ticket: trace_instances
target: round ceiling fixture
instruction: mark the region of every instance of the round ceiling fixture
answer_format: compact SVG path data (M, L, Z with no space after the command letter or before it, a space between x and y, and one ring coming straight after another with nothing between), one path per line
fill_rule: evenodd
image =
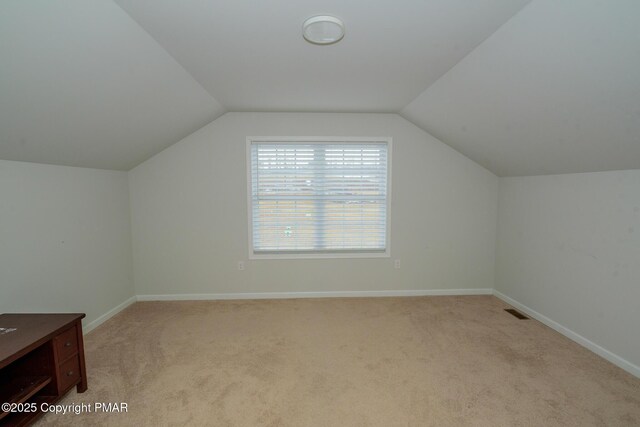
M326 45L335 43L339 41L343 38L345 33L344 28L344 23L339 19L333 16L322 15L312 17L306 20L303 25L303 35L306 40L313 44Z

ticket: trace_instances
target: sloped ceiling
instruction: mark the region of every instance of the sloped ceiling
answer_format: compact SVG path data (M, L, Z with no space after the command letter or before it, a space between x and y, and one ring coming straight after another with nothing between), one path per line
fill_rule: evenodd
M526 175L640 168L640 32L636 29L640 14L640 3L635 0L483 0L323 1L167 0L5 0L0 3L0 159L127 170L219 116L225 111L280 111L397 112L500 176ZM341 17L347 26L344 40L332 46L312 46L301 38L301 23L308 17L326 12Z
M182 64L219 101L228 109L234 111L320 111L343 112L397 112L442 75L526 4L530 0L412 0L390 1L352 0L303 0L235 1L115 0ZM319 46L308 43L301 37L302 23L309 17L325 13L333 14L344 21L347 33L341 42L330 46Z
M514 17L403 110L402 115L500 176L551 174L640 168L640 2L636 0L535 0Z
M114 2L99 0L1 0L0 5L0 159L98 168L127 170L219 116L224 110L183 68L121 9Z

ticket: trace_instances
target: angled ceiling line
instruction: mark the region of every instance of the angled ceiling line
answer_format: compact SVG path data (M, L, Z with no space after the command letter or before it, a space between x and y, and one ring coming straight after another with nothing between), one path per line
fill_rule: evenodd
M452 65L443 73L420 92L408 102L397 110L398 114L402 115L401 112L418 98L428 91L428 89L436 84L439 80L443 78L465 59L490 39L495 36L498 32L518 15L520 14L532 4L536 0L530 0L525 4L505 21L496 28L495 30L480 41L468 52Z
M222 107L221 113L216 115L212 120L213 121L228 111L227 107L217 100L213 94L197 79L193 75L166 47L158 40L133 16L119 4L114 0L109 0L114 4L124 13L167 54L182 70L189 75L198 86L212 98L212 100Z

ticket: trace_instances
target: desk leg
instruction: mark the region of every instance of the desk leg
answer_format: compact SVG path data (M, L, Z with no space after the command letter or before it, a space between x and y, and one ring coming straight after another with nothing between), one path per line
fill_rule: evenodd
M82 324L81 320L78 320L76 327L77 332L78 350L79 359L80 367L80 372L81 378L80 382L77 386L77 393L83 393L87 390L88 386L86 372L85 360L84 347Z

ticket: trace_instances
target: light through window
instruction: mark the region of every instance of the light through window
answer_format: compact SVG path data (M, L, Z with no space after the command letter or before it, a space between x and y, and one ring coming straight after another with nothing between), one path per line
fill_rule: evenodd
M249 140L248 147L250 175L250 237L253 255L284 254L337 254L386 255L388 247L388 180L390 140L311 141L271 141Z

